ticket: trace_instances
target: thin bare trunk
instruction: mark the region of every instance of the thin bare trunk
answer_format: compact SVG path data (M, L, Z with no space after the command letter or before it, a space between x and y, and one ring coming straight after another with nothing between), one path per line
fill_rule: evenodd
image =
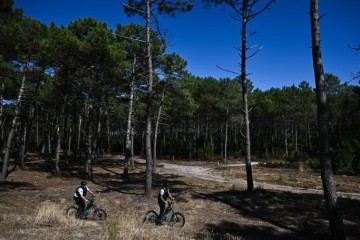
M165 91L166 87L164 86L162 93L160 104L158 111L157 117L155 125L154 136L154 145L153 150L154 148L153 159L153 173L156 173L156 168L157 150L157 144L158 130L160 122L161 115L162 113L162 106L164 101L165 95Z
M59 122L56 128L57 132L57 142L56 151L55 166L56 172L59 176L60 172L60 167L59 165L60 161L61 145L61 136L60 125ZM60 121L59 119L58 121Z
M312 144L311 139L312 137L310 129L310 123L308 123L307 126L308 137L309 151L312 151Z
M52 153L51 138L51 133L50 126L47 132L48 133L47 136L47 154L49 158L51 157Z
M73 131L71 127L69 130L68 143L67 150L68 148L68 153L72 154L71 153L71 147L72 143ZM68 162L65 163L68 164Z
M247 189L250 193L254 190L253 181L252 171L251 158L251 150L250 127L250 121L248 105L248 98L246 74L246 64L247 54L246 56L247 48L247 35L246 31L248 19L248 1L243 1L242 23L241 40L241 79L242 87L243 109L244 113L245 133L245 142L246 152L245 159L247 178Z
M134 129L132 126L131 131L131 156L133 156L134 156ZM135 167L134 158L132 157L131 160L131 166L133 170Z
M77 144L77 151L81 150L80 149L81 134L82 124L82 118L83 117L79 116L79 124L78 129Z
M89 99L86 104L86 108L87 130L86 149L86 164L85 168L86 172L86 179L88 180L92 180L92 168L93 148L92 141L93 138L92 121L91 115L92 107Z
M129 162L131 161L132 157L132 153L131 149L132 145L131 138L132 124L133 114L134 94L135 74L136 56L134 56L133 69L133 76L131 80L130 97L129 105L128 118L127 126L126 139L125 153L124 168L124 177L127 178L128 176L128 170Z
M151 139L151 133L152 129L151 125L152 119L152 111L153 77L153 73L152 58L151 47L150 24L151 15L150 4L150 0L147 0L146 5L146 34L147 40L148 68L148 72L149 76L147 90L147 109L146 132L146 178L145 195L149 198L151 197L152 181L152 160Z
M289 154L288 153L288 130L286 126L285 128L284 139L285 151L284 156L287 158Z
M92 159L93 155L92 146L92 130L91 126L88 127L87 144L87 152L86 157L87 155L86 164L86 179L88 180L92 180Z
M25 162L26 148L27 140L26 142L27 136L27 128L28 127L24 126L23 135L21 140L20 157L20 165L21 169L24 169L25 167Z
M224 149L224 161L226 164L227 160L227 153L228 137L228 131L229 121L228 117L229 111L228 107L226 111L227 113L227 117L225 125L225 134Z
M345 240L346 238L341 210L337 198L331 164L330 150L329 145L329 119L328 114L329 114L327 97L325 89L325 80L322 61L320 41L320 32L318 8L318 0L311 0L310 3L311 28L312 38L312 51L313 65L315 77L317 105L318 123L318 127L320 146L321 174L324 194L324 196L326 203L329 217L331 234L332 239L337 240Z

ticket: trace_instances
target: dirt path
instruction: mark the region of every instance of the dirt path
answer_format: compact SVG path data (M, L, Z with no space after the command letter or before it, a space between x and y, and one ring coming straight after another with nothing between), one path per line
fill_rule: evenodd
M196 166L181 165L177 164L166 163L162 163L164 168L175 172L180 175L188 177L193 177L199 179L220 182L237 184L246 186L247 183L246 180L240 179L232 179L224 177L216 173L214 168L210 167ZM254 182L254 187L257 188L273 190L296 193L302 193L323 194L323 190L313 189L308 189L296 187L280 185L266 183ZM338 197L343 197L360 200L360 193L352 193L338 192ZM244 166L244 164L231 164L226 167L239 167Z

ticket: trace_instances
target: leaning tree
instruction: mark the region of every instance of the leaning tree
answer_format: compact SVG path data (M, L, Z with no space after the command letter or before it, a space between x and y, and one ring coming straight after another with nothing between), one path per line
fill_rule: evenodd
M332 239L341 240L346 238L344 228L342 215L337 198L336 193L334 179L332 171L329 142L329 114L327 96L325 88L325 77L324 73L321 53L320 38L319 13L318 12L318 0L310 0L311 33L312 35L312 56L316 87L317 110L318 120L319 145L320 149L321 173L322 182L325 199L329 216L331 233Z

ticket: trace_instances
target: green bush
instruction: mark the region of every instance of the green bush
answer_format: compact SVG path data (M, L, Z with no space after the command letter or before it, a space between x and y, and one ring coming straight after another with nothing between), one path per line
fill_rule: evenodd
M333 159L332 163L334 172L336 174L352 174L359 173L359 169L360 149L360 140L351 139L349 140L345 140L336 144L333 150Z
M205 159L206 155L205 150L202 148L198 148L196 151L196 155L198 159Z

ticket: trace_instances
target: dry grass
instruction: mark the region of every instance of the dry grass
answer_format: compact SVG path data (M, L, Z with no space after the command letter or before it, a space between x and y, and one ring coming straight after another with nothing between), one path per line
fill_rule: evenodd
M49 173L45 171L18 171L11 174L12 180L0 186L0 240L36 240L40 239L53 240L91 239L102 240L156 240L160 239L181 240L240 240L265 239L269 240L288 239L315 239L322 240L328 237L328 224L326 220L323 196L316 194L294 193L257 188L254 194L247 194L246 186L233 182L221 182L198 179L192 176L181 176L162 168L154 175L153 192L150 201L143 196L144 175L141 168L128 179L121 179L121 168L117 165L111 169L111 160L96 170L96 181L89 183L91 189L97 193L96 201L99 206L107 211L108 217L106 221L83 220L65 217L65 209L73 204L72 193L79 182L78 178L52 176L48 178ZM153 209L158 212L157 197L158 189L164 179L170 181L171 190L176 199L175 206L178 211L184 214L186 222L183 228L177 228L164 225L144 224L142 220L147 211ZM317 183L318 177L307 177L301 172L254 167L254 180L259 181L295 184ZM343 207L346 226L350 240L360 239L359 227L359 200L340 199ZM219 168L215 171L230 179L246 179L244 168ZM358 187L359 179L355 178L342 183Z
M125 206L120 208L125 211L121 214L112 215L107 221L101 222L96 222L92 220L82 220L65 216L64 211L66 205L62 203L56 203L48 201L40 202L38 208L31 212L23 214L18 213L1 214L0 220L1 224L6 224L7 228L0 235L0 239L49 239L53 240L66 239L78 239L123 240L133 239L156 240L161 236L170 240L184 239L184 232L180 229L175 229L169 226L156 227L155 225L142 223L143 211L133 212L134 206L128 201L124 201L127 197L124 199L117 199L112 203L115 208L120 207L122 202ZM107 202L107 199L102 199L103 203ZM147 208L143 206L140 208Z

